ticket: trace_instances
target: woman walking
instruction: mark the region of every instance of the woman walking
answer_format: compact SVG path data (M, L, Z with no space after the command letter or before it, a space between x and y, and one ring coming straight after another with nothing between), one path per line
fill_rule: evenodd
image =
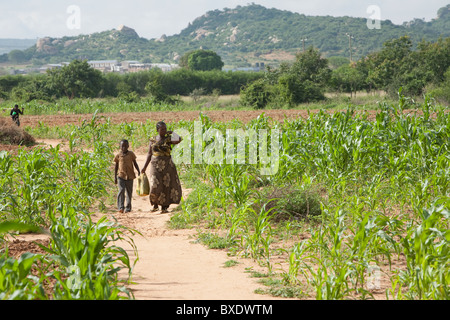
M167 213L170 204L180 204L182 193L181 186L177 171L171 157L172 145L180 143L182 139L180 137L178 141L172 141L172 132L167 130L167 125L161 121L157 123L156 128L158 135L151 139L146 161L142 170L141 173L144 173L150 163L150 172L149 176L150 188L150 202L153 207L152 212L158 211L158 206L161 206L161 213Z

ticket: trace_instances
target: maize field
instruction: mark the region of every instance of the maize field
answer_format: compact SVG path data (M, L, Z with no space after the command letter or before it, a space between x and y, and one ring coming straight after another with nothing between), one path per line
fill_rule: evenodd
M364 299L413 300L448 300L450 292L450 112L429 99L413 109L403 95L396 104L380 103L373 117L350 106L346 110L333 112L312 112L306 117L277 121L263 114L249 120L213 121L201 112L197 120L167 121L168 129L192 137L174 148L174 156L183 186L193 190L170 219L170 228L199 228L198 239L210 247L228 251L231 256L253 259L265 267L272 283L264 294L321 300ZM113 188L112 158L118 141L126 137L135 148L146 148L159 119L114 123L97 111L87 110L93 118L62 126L53 126L41 123L25 128L31 136L61 139L68 144L69 150L34 148L20 148L16 153L0 151L0 240L5 248L0 254L0 298L5 299L134 299L117 275L119 268L128 269L131 278L132 265L126 251L112 244L119 238L133 243L133 231L105 218L93 223L89 213L108 204L108 188ZM8 256L6 235L14 230L48 231L51 241L44 254L24 254L18 260ZM239 149L239 138L227 141L227 131L265 133L269 159L276 152L276 170L264 175L261 167L267 166L260 149L247 142L242 145L242 160L207 161L214 155L227 154L227 146ZM257 151L256 161L251 161L252 148ZM44 284L49 278L54 282L50 289ZM220 134L229 144L218 144ZM202 137L200 146L195 136ZM264 140L257 140L258 147Z

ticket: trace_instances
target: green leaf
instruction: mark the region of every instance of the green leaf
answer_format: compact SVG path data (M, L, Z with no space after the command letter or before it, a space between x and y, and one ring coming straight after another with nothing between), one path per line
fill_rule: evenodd
M0 234L15 231L17 231L21 233L45 233L45 231L39 227L30 224L15 222L8 221L0 223Z

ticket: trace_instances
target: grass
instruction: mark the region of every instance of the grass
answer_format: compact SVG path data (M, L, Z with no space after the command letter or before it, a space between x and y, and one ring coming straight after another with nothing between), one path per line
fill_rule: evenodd
M227 268L233 267L239 264L239 262L234 260L229 260L225 262L224 266Z
M204 95L196 98L189 96L178 96L178 102L172 105L164 103L156 104L149 97L142 97L138 101L132 102L125 101L119 98L72 99L62 98L52 102L42 101L33 101L19 104L25 108L25 115L32 115L73 114L92 114L96 112L101 113L134 112L165 111L232 110L253 110L250 108L240 106L240 95ZM356 96L351 97L347 94L341 93L326 93L326 100L317 102L305 103L301 104L289 109L315 110L319 109L330 110L340 110L345 109L350 105L359 110L376 110L381 102L394 103L397 101L382 92L369 93L365 92L358 92ZM9 116L9 109L18 101L0 101L0 115ZM424 99L418 98L417 103L422 103ZM285 109L285 106L274 106L279 109Z
M287 284L281 279L269 278L259 280L259 283L263 284L267 288L260 288L255 291L255 293L266 295L270 295L275 297L286 298L290 298L303 299L307 297L307 294L303 291L301 287L297 285L295 286Z
M200 232L198 235L198 242L200 242L207 246L208 248L213 249L225 249L229 248L233 245L233 241L229 239L220 236L216 234Z

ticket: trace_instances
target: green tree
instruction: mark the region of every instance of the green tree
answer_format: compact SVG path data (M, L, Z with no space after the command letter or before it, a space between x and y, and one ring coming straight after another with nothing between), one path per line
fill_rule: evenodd
M331 81L332 87L341 92L350 93L352 97L354 92L356 96L356 91L357 91L363 88L364 78L364 74L353 65L347 64L348 65L343 65L338 68L332 72Z
M49 70L48 73L50 77L50 87L56 94L61 96L64 95L70 99L78 97L96 97L99 93L103 86L105 79L101 72L90 67L87 61L74 60L68 65L58 69Z
M374 55L373 54L361 59L356 62L355 67L360 73L362 76L362 85L361 83L362 88L369 92L373 90L374 89L378 89L378 86L376 85L376 81L374 78L374 71L375 67L373 58L370 58ZM338 89L336 86L334 87Z
M450 103L450 66L444 74L444 80L439 85L439 86L434 85L430 85L430 88L428 88L427 93L437 99L447 101L445 102Z
M312 101L321 100L325 98L324 93L329 81L331 74L331 70L328 65L328 60L321 57L320 52L316 49L311 47L303 53L297 54L295 62L290 66L284 65L280 67L277 85L281 102L293 106L300 103Z
M324 93L325 89L328 84L331 74L331 70L328 66L328 59L322 58L319 51L311 47L306 51L296 55L296 61L291 65L284 63L277 69L268 68L265 77L254 82L241 91L241 103L245 105L252 106L256 108L263 108L270 103L276 103L294 106L300 103L312 101L321 100L325 98Z
M306 95L304 83L300 81L299 77L295 76L295 74L291 73L283 73L278 79L277 87L276 86L278 94L277 94L280 103L286 104L290 106L293 106L298 103L305 100L305 95Z
M186 52L185 54L181 56L178 62L178 63L181 68L188 69L188 62L189 56L195 51L193 50Z
M37 75L29 75L26 77L26 81L22 82L11 91L11 97L16 100L27 102L34 100L43 100L52 101L52 92L48 85L48 76L39 74Z
M198 50L190 51L183 56L180 60L180 65L190 70L203 71L217 70L221 70L224 64L220 56L215 52L211 50L204 50L200 49Z
M274 98L274 86L268 84L267 80L263 78L256 80L246 86L241 90L240 99L240 103L244 106L250 107L256 109L262 109L266 107Z
M178 100L173 98L165 92L164 88L161 82L163 78L159 77L158 77L150 81L146 84L145 89L148 94L153 100L154 102L159 103L175 104Z
M13 62L14 63L21 63L25 61L26 61L26 57L23 51L19 50L13 50L8 53L8 57L9 61Z
M309 48L309 49L302 53L297 54L296 59L291 69L291 72L297 75L300 81L309 81L320 86L323 86L327 84L330 78L331 74L331 70L328 65L328 59L322 58L320 52L312 47Z
M405 72L405 69L410 65L411 61L409 60L413 45L411 40L407 35L402 37L385 42L382 50L368 56L369 61L368 64L371 65L371 70L368 81L374 84L375 87L379 89L385 90L393 94L396 94L399 88L397 86L399 82L399 75Z
M370 54L356 63L356 69L362 74L364 79L362 88L367 90L376 89L384 90L393 96L397 96L399 88L402 87L402 93L409 95L422 95L426 87L438 87L445 79L444 73L450 66L450 38L440 39L433 43L424 40L417 45L417 49L413 51L413 44L411 40L408 36L403 36L386 42L381 51Z
M418 44L418 50L416 54L416 58L420 64L420 68L422 73L428 76L427 80L437 84L445 80L445 76L444 75L446 71L450 66L450 37L445 39L440 38L439 40L433 43L424 41Z

